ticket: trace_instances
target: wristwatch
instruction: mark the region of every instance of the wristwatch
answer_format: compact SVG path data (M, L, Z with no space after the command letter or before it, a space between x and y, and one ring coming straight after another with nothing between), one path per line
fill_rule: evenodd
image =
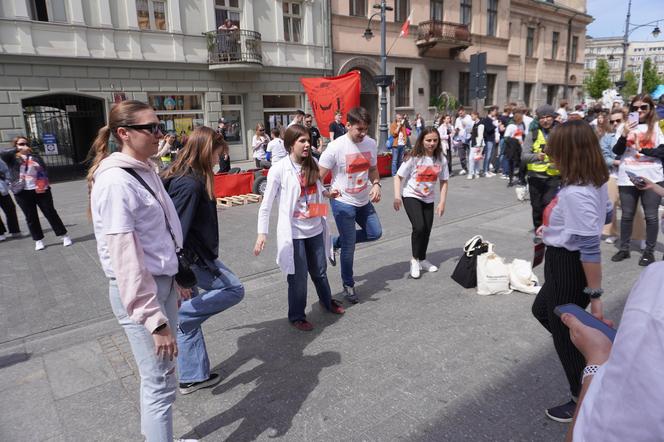
M583 293L588 295L592 299L597 299L599 298L603 295L604 291L602 288L591 288L588 287L584 288Z
M376 182L372 182L372 185L377 185L382 188L382 186L380 182L378 181L374 181Z

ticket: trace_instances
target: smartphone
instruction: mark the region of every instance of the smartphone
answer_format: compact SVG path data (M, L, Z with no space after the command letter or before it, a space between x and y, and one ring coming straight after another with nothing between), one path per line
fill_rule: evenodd
M627 175L630 180L636 187L641 188L645 187L647 184L645 180L641 177L629 171L625 171Z
M630 124L635 123L639 124L639 113L637 112L630 112L628 115L628 121Z
M617 331L592 315L588 312L577 305L571 303L569 304L560 305L554 308L554 312L559 318L564 313L568 313L573 315L585 325L596 329L602 332L613 342L615 338Z

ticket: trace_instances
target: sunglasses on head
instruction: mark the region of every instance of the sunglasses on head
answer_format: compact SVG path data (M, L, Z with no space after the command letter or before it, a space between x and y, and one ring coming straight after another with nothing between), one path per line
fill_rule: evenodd
M643 104L639 106L631 106L630 110L633 112L639 111L639 110L643 111L647 111L650 109L650 105L648 104Z
M151 124L131 125L126 125L121 127L123 127L131 129L140 130L148 130L150 131L152 135L158 135L163 132L162 127L160 124L156 123L149 123Z
M622 119L616 119L614 120L610 120L610 123L613 124L620 124L622 121Z

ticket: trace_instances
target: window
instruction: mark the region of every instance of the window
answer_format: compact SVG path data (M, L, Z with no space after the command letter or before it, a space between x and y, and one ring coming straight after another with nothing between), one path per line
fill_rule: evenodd
M301 4L296 2L283 2L283 13L284 35L284 40L290 42L301 42Z
M221 101L222 109L221 114L221 118L224 122L225 136L225 140L230 144L242 144L242 135L243 131L242 126L242 96L238 95L221 95Z
M462 105L466 106L470 104L469 101L470 76L469 72L459 72L459 86L458 95L459 101Z
M136 0L136 4L138 23L139 29L146 30L167 30L166 13L166 2L159 0Z
M535 28L528 27L527 29L526 48L526 56L531 57L533 56L534 48L534 46Z
M430 102L431 106L435 99L437 99L443 91L443 70L429 70L429 80Z
M487 74L486 77L487 81L486 86L486 93L485 106L490 105L495 105L495 94L496 78L496 74Z
M524 102L528 108L531 104L531 96L533 87L533 83L525 83L524 86Z
M430 16L431 20L443 21L443 0L431 0L430 5Z
M571 50L571 60L572 64L577 62L578 44L578 36L574 36L572 37Z
M519 84L518 82L508 81L507 84L507 98L509 102L515 102L518 100Z
M408 17L410 13L409 0L395 0L395 4L394 11L395 22L404 22Z
M351 16L366 17L367 13L367 0L349 0L349 15Z
M460 5L460 9L461 13L460 18L461 24L467 25L470 28L472 16L472 0L461 0Z
M225 21L226 19L230 19L233 23L233 24L239 28L240 26L241 11L239 7L239 0L215 0L215 15L217 28L221 26Z
M498 0L488 0L487 17L487 36L496 36L497 30L497 24L498 18L497 20L498 6Z
M185 135L188 136L197 127L204 125L204 120L203 99L201 94L156 94L148 96L148 101L155 111L161 123L167 132L174 132L180 137Z
M555 60L557 57L558 49L560 34L559 32L553 32L552 37L552 46L551 59Z
M53 22L67 22L67 15L66 11L65 0L31 0L30 4L31 14L31 18L38 21Z
M396 97L396 107L409 107L411 103L410 97L411 69L407 68L395 68Z
M557 102L558 95L558 91L559 87L556 85L548 85L547 88L547 103L553 103Z
M298 109L302 109L302 99L301 95L263 95L264 122L265 126L268 131L276 127L286 127L290 122L293 116Z

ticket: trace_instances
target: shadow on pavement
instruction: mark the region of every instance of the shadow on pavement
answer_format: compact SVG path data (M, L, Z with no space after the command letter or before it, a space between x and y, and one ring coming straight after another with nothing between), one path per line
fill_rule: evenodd
M292 422L310 393L314 391L319 382L319 376L323 368L341 364L341 355L337 352L327 351L312 355L305 355L304 350L322 331L328 325L334 322L339 316L323 313L319 308L317 315L316 310L308 318L317 325L312 332L300 332L291 327L285 318L231 328L231 330L254 330L238 339L238 349L234 355L213 369L225 376L225 381L213 389L212 393L216 395L227 394L235 387L253 383L256 387L229 409L197 425L185 438L196 437L201 438L240 420L239 426L226 439L234 441L253 441L264 432L269 430L269 437L279 437L285 435L292 426ZM233 376L243 365L253 361L259 361L257 365L247 371L240 372L237 376Z
M13 353L4 356L0 356L0 369L6 368L13 365L27 361L31 358L31 354L27 353Z

